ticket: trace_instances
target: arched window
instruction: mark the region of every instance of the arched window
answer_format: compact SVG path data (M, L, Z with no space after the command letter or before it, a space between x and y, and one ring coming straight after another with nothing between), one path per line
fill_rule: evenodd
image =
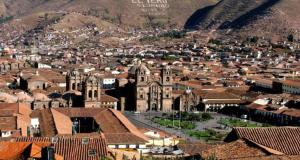
M166 77L166 81L169 82L170 81L170 77Z
M98 93L96 89L94 92L94 97L97 98L98 97Z
M143 77L141 77L141 82L144 82L145 80L145 78Z
M75 90L75 83L72 83L72 90Z
M92 98L92 91L90 89L88 97L91 98Z

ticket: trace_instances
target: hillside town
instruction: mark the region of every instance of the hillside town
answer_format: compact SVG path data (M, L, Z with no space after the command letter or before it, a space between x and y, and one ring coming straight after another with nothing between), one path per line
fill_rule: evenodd
M207 33L176 28L153 28L148 29L132 28L127 30L114 26L106 26L102 28L89 22L85 26L77 27L68 26L68 21L64 16L66 12L57 12L42 15L38 18L41 23L34 28L15 31L13 27L7 24L0 26L0 159L7 160L29 159L34 160L155 160L166 159L175 160L179 159L204 160L230 159L247 160L300 160L300 36L295 34L289 34L282 41L256 36L241 37L237 36L212 37ZM84 17L84 13L70 12L68 17Z

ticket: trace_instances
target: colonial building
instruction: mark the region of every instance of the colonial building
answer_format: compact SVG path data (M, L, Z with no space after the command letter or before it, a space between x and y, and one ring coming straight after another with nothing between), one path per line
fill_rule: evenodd
M2 59L1 57L0 62L0 73L6 73L12 71L20 70L28 67L28 65L24 62L20 61L16 61L12 59Z
M82 135L94 137L100 137L104 136L106 140L107 146L112 149L121 149L142 150L146 149L146 143L150 140L141 132L120 112L114 109L98 108L55 108L49 109L35 110L31 115L31 135L34 137L43 137L76 136L80 137Z
M134 93L135 101L135 111L146 111L150 110L161 111L168 111L172 110L172 103L173 105L172 96L172 90L173 80L171 68L168 66L163 66L159 73L155 75L151 73L149 69L143 64L140 62L134 66L129 70L129 74L130 78L135 79L130 83L132 83Z
M244 103L239 97L235 95L230 93L226 93L225 91L220 92L214 91L191 90L189 89L184 92L179 94L176 95L178 96L174 96L174 108L178 110L185 111L198 111L213 112L217 112L221 110L226 107L237 107ZM177 92L179 91L174 91Z
M118 100L112 97L107 95L101 94L101 83L100 78L93 75L85 75L80 73L76 70L72 70L74 71L69 72L66 77L66 90L69 92L76 92L78 91L82 93L79 97L76 97L70 98L73 102L78 101L78 100L83 102L82 103L78 103L78 106L82 105L87 108L103 107L108 108L112 108L116 109L117 108L117 104L116 104ZM102 102L102 97L104 97L103 101Z

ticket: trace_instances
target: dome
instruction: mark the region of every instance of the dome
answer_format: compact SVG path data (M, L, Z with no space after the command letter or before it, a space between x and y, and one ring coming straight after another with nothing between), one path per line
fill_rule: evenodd
M10 94L4 92L0 92L0 101L3 102L9 103L13 103L17 102L18 98L17 97Z
M77 97L82 95L82 93L78 91L73 91L75 90L66 92L62 95L62 99L66 100L73 99L77 98Z
M132 66L128 72L129 74L134 75L135 75L137 70L141 71L145 71L145 74L150 75L150 70L143 64L140 64Z
M86 80L87 84L89 82L94 83L98 83L98 79L94 76L88 76Z
M75 69L73 70L68 74L71 76L80 76L80 74L78 70Z
M15 95L18 97L19 101L28 102L32 102L34 99L25 92L20 92Z
M51 93L47 96L52 99L57 99L62 97L62 94L53 92L54 93Z
M162 67L164 68L162 69L169 70L172 68L168 65L163 65Z
M50 101L50 100L45 94L41 93L35 93L34 92L33 97L36 101Z
M32 75L32 76L28 78L28 81L32 82L36 81L40 81L47 82L47 80L43 77L39 75Z
M135 65L131 67L128 72L129 74L134 75L136 71L137 67L137 65Z

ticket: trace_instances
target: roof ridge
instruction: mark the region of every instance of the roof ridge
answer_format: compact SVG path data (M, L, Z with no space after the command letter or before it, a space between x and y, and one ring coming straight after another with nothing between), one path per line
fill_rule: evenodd
M123 126L125 126L128 131L133 134L147 141L149 139L141 133L126 117L118 111L117 111L113 109L107 109L111 112L112 112L115 117L121 122ZM122 121L119 119L122 118ZM124 122L125 121L127 122Z
M253 141L247 138L243 138L243 140L248 141L260 148L269 153L277 155L283 155L285 154L279 151L266 146Z

